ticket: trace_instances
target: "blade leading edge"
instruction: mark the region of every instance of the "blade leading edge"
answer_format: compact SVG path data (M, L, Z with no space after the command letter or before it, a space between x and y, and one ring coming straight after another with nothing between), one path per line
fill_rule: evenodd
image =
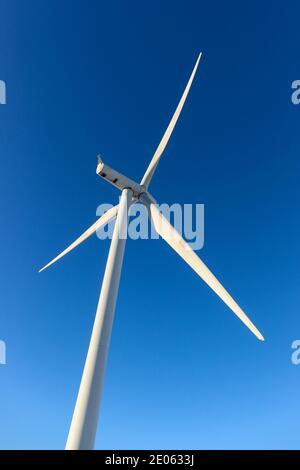
M258 339L264 341L264 338L260 332L227 291L213 274L204 263L196 254L191 247L181 236L162 214L154 203L147 203L150 217L155 229L158 233L186 262L206 283L240 319Z
M185 102L191 86L199 64L202 54L202 52L200 52L193 70L185 89L177 107L173 116L159 144L147 169L142 179L140 184L145 186L147 190L154 173L154 172L162 154L170 138L179 117Z
M118 210L119 205L116 205L103 214L98 220L81 235L68 247L62 252L42 268L38 271L41 272L57 261L75 248L102 227L107 224L116 217Z

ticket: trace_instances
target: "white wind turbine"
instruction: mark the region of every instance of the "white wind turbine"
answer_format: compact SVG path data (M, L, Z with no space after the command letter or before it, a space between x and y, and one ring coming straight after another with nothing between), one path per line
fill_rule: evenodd
M172 133L183 107L192 83L201 57L200 53L182 96L168 127L165 132L143 177L139 184L107 166L98 156L97 174L121 190L120 203L109 210L67 248L39 271L42 271L61 258L93 234L100 228L116 218L114 230L105 271L93 329L74 412L65 449L92 449L94 446L105 367L109 345L120 278L127 233L128 211L130 205L138 201L147 207L150 220L158 233L208 285L241 320L259 340L264 340L262 335L239 306L214 275L175 229L159 211L155 200L148 191L149 185L159 161Z

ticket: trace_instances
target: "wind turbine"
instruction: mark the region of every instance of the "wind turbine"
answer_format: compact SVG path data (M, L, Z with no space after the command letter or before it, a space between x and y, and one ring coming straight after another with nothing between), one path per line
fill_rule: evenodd
M134 181L109 167L98 156L98 163L96 171L99 176L115 186L121 191L120 203L110 209L67 248L41 269L40 273L72 250L102 227L114 219L116 220L106 266L94 324L80 386L65 449L90 449L94 447L105 368L109 345L120 278L127 233L128 211L130 206L138 201L147 207L149 217L156 231L208 285L254 334L260 340L264 340L262 335L239 306L214 275L175 229L161 213L157 207L156 202L148 189L156 168L172 133L183 107L198 67L201 56L200 53L182 96L170 122L140 183Z

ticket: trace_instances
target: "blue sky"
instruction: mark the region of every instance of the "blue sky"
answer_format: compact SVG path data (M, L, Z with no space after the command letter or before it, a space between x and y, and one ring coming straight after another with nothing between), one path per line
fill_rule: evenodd
M160 202L205 203L205 244L199 254L229 290L265 336L266 342L261 344L163 241L128 241L110 351L96 448L171 448L299 448L299 400L300 366L291 365L291 341L300 338L299 257L299 135L300 107L291 104L291 82L300 78L299 39L299 2L254 2L150 1L37 1L0 0L0 79L7 83L7 105L0 106L1 204L0 339L7 343L7 365L0 367L0 448L64 448L90 335L109 244L94 237L50 270L38 275L37 270L93 222L98 203L117 201L118 192L96 176L96 154L100 152L107 163L138 180L142 175L166 127L200 50L204 53L188 100L150 188Z

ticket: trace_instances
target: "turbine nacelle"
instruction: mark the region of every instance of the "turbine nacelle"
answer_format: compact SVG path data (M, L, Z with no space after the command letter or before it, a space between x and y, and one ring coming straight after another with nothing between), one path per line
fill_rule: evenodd
M144 186L137 183L136 182L110 167L103 162L99 154L97 157L98 161L96 172L99 176L107 181L122 191L127 188L132 190L134 198L138 198L141 194L145 192L146 190Z

